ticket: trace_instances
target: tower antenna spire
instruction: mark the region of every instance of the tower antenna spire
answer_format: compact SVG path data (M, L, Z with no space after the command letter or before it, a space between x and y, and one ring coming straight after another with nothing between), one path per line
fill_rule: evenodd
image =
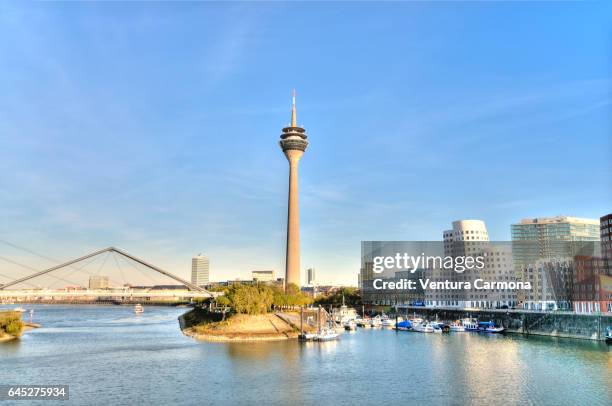
M297 127L296 112L296 92L294 88L292 91L292 106L291 125L293 127Z

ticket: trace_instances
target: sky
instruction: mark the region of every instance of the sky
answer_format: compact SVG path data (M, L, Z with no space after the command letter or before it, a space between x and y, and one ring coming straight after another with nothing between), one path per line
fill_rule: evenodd
M188 279L193 254L204 253L211 258L211 280L250 278L250 270L272 269L283 275L286 232L288 165L277 143L282 128L290 122L291 88L297 91L298 124L305 126L310 144L299 166L302 268L316 267L318 282L357 285L361 240L438 240L454 220L472 218L485 220L492 240L509 240L510 224L523 218L563 215L597 218L612 211L612 147L610 140L612 6L603 2L322 3L74 2L14 2L0 2L0 282L32 272L14 261L39 270L58 262L113 245Z

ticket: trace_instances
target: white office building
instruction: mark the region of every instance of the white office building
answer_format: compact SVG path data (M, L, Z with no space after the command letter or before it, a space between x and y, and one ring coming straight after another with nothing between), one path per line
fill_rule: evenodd
M191 283L199 286L203 286L209 283L210 262L208 257L199 253L198 255L192 258L192 262Z
M307 285L312 286L316 285L315 284L316 277L314 268L308 268L307 271Z
M271 282L275 281L275 272L272 270L256 270L252 271L252 278L254 282Z

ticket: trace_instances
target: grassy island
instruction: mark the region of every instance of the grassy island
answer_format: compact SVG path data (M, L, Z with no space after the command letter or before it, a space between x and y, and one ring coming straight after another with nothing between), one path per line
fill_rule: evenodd
M24 324L21 318L21 313L14 311L0 311L0 341L7 341L16 338L20 337L24 328Z
M312 303L312 299L302 293L296 285L290 285L286 291L279 287L262 284L252 285L235 284L222 289L224 295L217 297L212 303L206 303L181 317L181 326L185 334L201 339L212 341L245 341L278 340L298 337L299 331L299 307Z

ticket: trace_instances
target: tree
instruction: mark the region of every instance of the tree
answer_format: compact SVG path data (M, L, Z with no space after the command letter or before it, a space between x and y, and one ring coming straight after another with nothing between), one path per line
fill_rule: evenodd
M332 294L325 296L318 297L315 301L315 304L327 306L329 305L338 306L342 305L344 298L344 303L348 306L358 306L362 305L361 297L357 288L349 287L343 287Z
M277 307L300 306L312 303L312 299L302 293L297 285L292 284L288 286L285 292L282 287L263 284L251 285L233 284L224 291L224 295L216 298L216 302L218 306L231 307L234 312L241 314L264 314L271 311L273 307Z

